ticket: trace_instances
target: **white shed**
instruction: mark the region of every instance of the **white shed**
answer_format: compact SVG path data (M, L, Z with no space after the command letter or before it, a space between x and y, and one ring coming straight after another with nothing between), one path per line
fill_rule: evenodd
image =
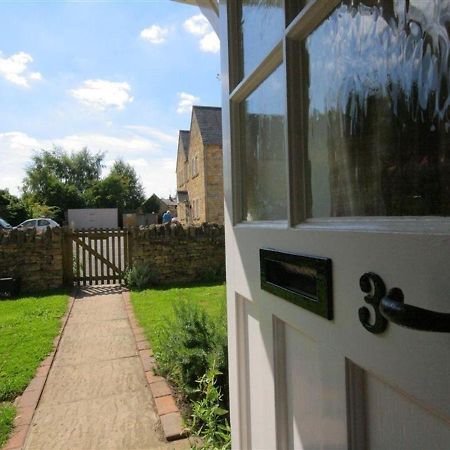
M84 209L68 209L68 223L71 228L77 229L100 228L118 228L118 208L88 208Z

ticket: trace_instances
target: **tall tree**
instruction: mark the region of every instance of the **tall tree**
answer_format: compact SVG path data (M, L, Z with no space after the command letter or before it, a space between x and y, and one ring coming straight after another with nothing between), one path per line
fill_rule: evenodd
M28 214L26 206L22 200L15 196L9 193L7 189L3 190L0 190L0 217L7 221L9 223L14 226L19 224L28 218Z
M31 164L27 169L24 181L24 199L31 205L39 205L58 208L59 212L57 219L62 221L64 217L64 211L70 208L80 208L86 205L84 194L88 188L99 181L104 157L104 153L92 153L86 148L78 152L69 153L60 147L55 147L51 150L42 150L33 156Z
M124 197L124 202L123 209L135 210L137 208L142 204L145 199L143 186L134 168L130 164L126 163L122 160L116 160L114 163L109 176L121 178L125 190Z
M110 175L91 186L86 192L86 198L88 206L96 208L117 208L121 210L126 209L127 201L126 185L122 177L111 173Z

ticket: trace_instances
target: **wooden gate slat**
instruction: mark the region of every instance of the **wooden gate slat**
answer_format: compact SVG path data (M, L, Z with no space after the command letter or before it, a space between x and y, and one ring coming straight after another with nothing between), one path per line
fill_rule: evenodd
M104 242L103 238L101 238L99 244L100 242L100 254L102 258L100 261L100 268L101 284L104 284L104 265L103 261L104 257Z
M106 258L109 262L110 260L110 231L108 228L107 232L106 247ZM110 279L110 270L109 266L106 265L106 274L107 274L106 278L107 284L110 284L111 280Z
M92 252L91 254L92 247L92 241L90 235L88 235L88 237L87 241L88 247L86 250L88 250L88 254L87 254L89 262L89 278L92 278L93 276Z
M115 269L116 267L116 257L115 252L116 254L115 247L115 230L113 230L111 234L112 238L112 263L114 267ZM113 283L116 283L117 281L116 272L114 269L112 274L113 278L112 279Z
M76 271L77 285L80 285L79 278L80 280L80 249L78 245L78 244L75 243L75 257ZM73 242L72 240L72 244L73 246Z
M110 284L122 283L125 269L129 267L129 258L130 244L128 240L128 231L117 229L84 229L67 233L70 244L74 252L74 257L72 263L73 281L79 285Z
M87 276L87 268L86 263L87 265L86 256L86 252L84 248L82 246L81 248L82 252L83 268L83 276L84 282L83 280L83 285L86 285L86 281L85 280ZM86 238L82 237L83 241Z
M128 268L128 263L127 259L128 251L128 241L127 236L128 238L127 231L125 230L123 230L123 235L124 251L124 270L125 272Z
M98 260L93 254L94 264L94 276L97 280L98 274ZM93 240L93 247L95 252L98 253L98 240L99 239L95 238Z
M118 258L119 278L119 283L123 282L122 281L122 275L123 271L122 262L122 236L121 231L118 231L117 236L118 234Z
M118 272L120 270L114 265L114 261L112 262L111 262L106 259L95 250L87 244L79 240L78 239L79 244L91 255L99 260L104 262L104 264L111 268L112 271ZM93 275L89 273L89 278Z

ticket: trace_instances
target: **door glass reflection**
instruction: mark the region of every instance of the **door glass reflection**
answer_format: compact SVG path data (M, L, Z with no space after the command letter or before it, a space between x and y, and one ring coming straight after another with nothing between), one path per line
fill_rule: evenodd
M240 47L243 75L246 76L251 73L262 60L272 49L283 36L285 20L284 19L283 0L243 0L240 2Z
M304 115L308 117L307 132L303 139L308 152L310 189L309 217L432 215L450 215L450 95L449 91L450 53L450 2L439 0L356 1L346 0L301 44L302 81L307 100L302 106Z
M287 203L286 158L284 128L285 120L285 87L283 66L279 66L241 105L242 141L242 153L243 221L286 220L287 216Z

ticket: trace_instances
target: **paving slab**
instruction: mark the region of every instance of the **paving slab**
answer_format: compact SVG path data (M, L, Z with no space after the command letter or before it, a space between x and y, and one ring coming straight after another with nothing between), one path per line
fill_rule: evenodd
M93 399L47 407L43 406L38 409L27 444L27 449L43 450L54 449L62 450L67 449L150 449L162 445L159 435L156 431L157 419L150 396L144 388L141 392L127 393L101 398Z
M83 400L107 397L128 392L130 393L148 389L145 376L138 356L131 358L124 358L106 361L102 361L92 364L83 364L75 367L71 366L57 366L53 367L51 376L47 382L46 388L40 401L41 406L55 405Z
M166 442L163 437L160 424L136 345L120 291L104 288L96 296L94 287L81 292L72 309L29 431L24 448L28 450L71 450L106 449L111 450L166 449L190 449L189 441Z
M87 341L73 340L61 340L60 348L57 356L54 362L54 366L59 366L87 364L91 364L99 361L116 359L137 356L137 352L135 342L133 336L122 336L112 335L110 336L101 336L94 339L88 339Z
M127 319L115 319L117 320L101 321L97 321L93 327L92 321L76 322L68 323L65 329L63 339L72 340L84 340L91 339L94 337L117 335L119 336L126 335L132 336L132 332L129 323Z

